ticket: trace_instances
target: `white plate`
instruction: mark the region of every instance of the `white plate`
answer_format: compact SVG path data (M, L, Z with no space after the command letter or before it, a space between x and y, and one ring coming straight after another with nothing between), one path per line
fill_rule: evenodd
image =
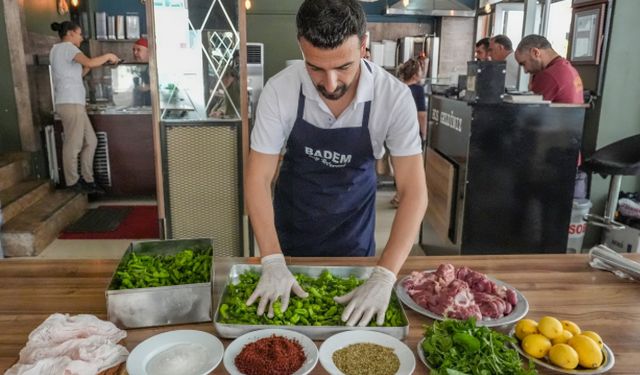
M517 303L509 314L497 319L484 319L476 322L476 326L497 327L511 324L516 322L525 316L529 309L529 304L525 297L519 291L508 284L488 276L485 277L494 282L499 286L504 286L515 291L517 298ZM407 306L413 310L421 314L436 320L443 320L446 318L441 315L435 313L417 304L407 292L404 286L404 282L411 276L409 275L400 279L396 285L396 293L401 301ZM427 272L435 272L435 270L427 270Z
M310 373L316 365L318 360L318 349L312 340L303 334L294 331L283 329L264 329L247 333L237 338L228 346L224 355L224 366L231 375L242 375L235 365L235 358L241 352L245 345L256 341L263 338L275 335L295 340L301 345L306 357L306 359L301 368L292 375L302 375Z
M214 336L205 332L194 330L176 330L162 333L148 338L133 349L127 360L127 372L131 375L150 375L147 368L151 361L161 361L164 356L163 367L167 374L172 373L206 375L215 369L222 359L224 351L223 344ZM182 351L183 356L179 356L175 351ZM199 359L194 357L200 353ZM189 353L186 358L183 353Z
M536 365L561 373L568 374L579 374L583 375L590 374L602 374L612 369L615 363L615 358L611 349L605 344L602 349L603 355L603 362L600 367L593 369L572 369L574 370L563 369L550 363L545 360L538 359L531 356L524 352L519 344L517 343L511 345L524 357L533 360ZM509 333L510 336L518 340L515 336L515 326Z
M341 375L343 374L335 365L332 358L334 352L350 345L360 343L370 343L392 348L400 361L400 367L396 374L412 374L415 368L415 357L407 345L393 337L379 332L371 331L345 331L332 336L322 343L319 353L320 362L324 369L333 375Z
M416 349L417 353L419 358L428 369L432 370L432 367L428 364L425 355L424 357L424 352L422 348L422 345L426 338L424 336L418 343Z

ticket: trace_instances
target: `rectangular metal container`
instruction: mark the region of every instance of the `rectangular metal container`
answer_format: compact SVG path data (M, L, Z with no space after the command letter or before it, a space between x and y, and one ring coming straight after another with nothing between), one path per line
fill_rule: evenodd
M109 320L121 328L135 328L211 321L212 294L214 275L213 255L211 269L210 282L146 288L115 290L115 282L117 269L126 262L131 253L134 252L138 255L174 255L187 248L200 248L213 246L213 241L209 239L189 239L183 240L140 241L132 242L120 261L106 291L107 315Z
M238 264L231 267L228 278L223 291L217 304L216 311L214 317L214 326L217 334L222 337L229 338L235 338L249 332L261 329L276 328L284 328L302 333L314 340L324 340L338 332L354 330L375 331L385 333L401 340L406 338L409 332L409 323L403 306L399 299L398 300L402 314L408 325L397 327L360 327L338 326L295 326L227 324L219 322L219 309L226 296L229 284L237 284L239 281L239 276L245 272L251 270L260 273L262 267L258 265ZM338 266L288 266L288 268L293 274L300 273L313 277L319 277L323 270L327 270L335 276L342 277L348 277L352 275L359 279L368 279L374 269L372 267ZM395 296L395 289L393 293Z

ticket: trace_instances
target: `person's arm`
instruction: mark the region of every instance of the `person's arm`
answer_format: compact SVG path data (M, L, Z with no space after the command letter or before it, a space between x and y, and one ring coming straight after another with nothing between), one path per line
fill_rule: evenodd
M544 100L548 100L553 102L556 98L558 94L558 84L554 77L543 71L534 75L531 81L530 86L531 91L537 94L542 95Z
M89 69L98 67L103 65L108 62L115 64L119 62L118 56L112 53L108 53L94 58L87 57L84 53L80 52L75 55L74 60L75 61L83 66L83 69L87 68Z
M362 285L347 294L333 298L337 302L343 304L348 303L343 312L341 318L349 326L366 326L375 314L377 325L384 324L385 315L397 274L404 263L412 247L427 206L427 193L421 153L413 156L392 157L395 169L395 176L398 193L400 197L400 204L394 219L389 240L377 265L368 280Z
M83 77L87 75L90 71L92 69L84 66L83 65L82 75Z
M287 267L285 259L282 253L275 227L274 212L271 193L271 185L278 163L280 150L287 135L283 134L282 125L286 122L281 119L278 103L277 91L268 83L262 93L256 113L256 122L251 135L251 150L248 158L245 179L245 185L247 209L260 250L262 267L260 279L256 287L245 304L250 305L259 300L257 314L261 315L267 310L269 318L274 316L274 304L279 298L281 302L280 308L283 313L287 308L291 292L302 298L309 296L301 287Z
M279 162L279 155L270 155L251 150L248 157L245 179L245 192L247 209L262 257L273 254L282 253L276 231L275 226L273 205L271 195L271 186L272 180Z
M395 170L395 179L400 203L393 221L390 236L378 264L396 274L398 273L411 250L427 207L427 189L422 154L409 156L397 157L392 156L392 160Z
M392 122L386 141L392 154L392 161L400 204L393 222L390 236L380 260L368 280L363 284L347 294L333 298L337 303L347 304L340 318L349 326L366 326L375 315L377 324L382 326L396 277L412 247L427 207L427 192L420 145L416 106L408 87L405 92L397 97L395 103L389 103L394 110L390 117Z
M274 304L279 298L281 302L281 312L286 311L289 301L291 292L304 299L309 295L304 291L288 269L279 244L274 222L274 214L271 196L271 183L278 161L279 155L270 155L251 150L248 160L245 188L247 200L247 207L252 226L260 248L262 269L260 280L245 304L250 305L259 300L257 314L261 315L267 310L269 319L274 316Z

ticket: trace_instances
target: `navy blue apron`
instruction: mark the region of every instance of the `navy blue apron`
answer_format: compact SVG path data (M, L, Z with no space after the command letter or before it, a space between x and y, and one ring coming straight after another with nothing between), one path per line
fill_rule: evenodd
M296 120L288 139L287 146L274 194L275 223L283 253L288 256L373 256L375 252L374 230L375 226L375 203L376 185L375 162L368 125L371 101L365 103L361 127L329 129L318 128L303 119L305 100L301 87Z

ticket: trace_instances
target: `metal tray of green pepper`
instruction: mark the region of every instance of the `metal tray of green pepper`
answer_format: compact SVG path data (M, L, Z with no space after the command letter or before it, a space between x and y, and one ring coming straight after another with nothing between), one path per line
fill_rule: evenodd
M274 305L275 316L271 319L266 316L256 316L257 303L246 307L246 301L253 291L259 280L261 269L259 265L238 264L231 267L224 290L219 300L214 317L214 325L217 333L222 337L235 338L254 330L268 328L287 328L304 334L313 339L325 339L336 333L349 330L362 330L383 332L399 339L407 338L409 330L409 323L403 307L393 291L384 325L379 327L373 322L366 327L348 327L340 319L344 306L333 301L333 297L345 294L363 283L371 274L374 267L325 266L289 266L289 270L293 273L304 290L310 295L303 299L292 294L288 309L282 314L278 300Z
M184 240L138 241L132 242L122 258L106 291L107 311L108 319L122 328L135 328L211 321L211 292L214 273L213 260L213 245L211 239L188 239Z

